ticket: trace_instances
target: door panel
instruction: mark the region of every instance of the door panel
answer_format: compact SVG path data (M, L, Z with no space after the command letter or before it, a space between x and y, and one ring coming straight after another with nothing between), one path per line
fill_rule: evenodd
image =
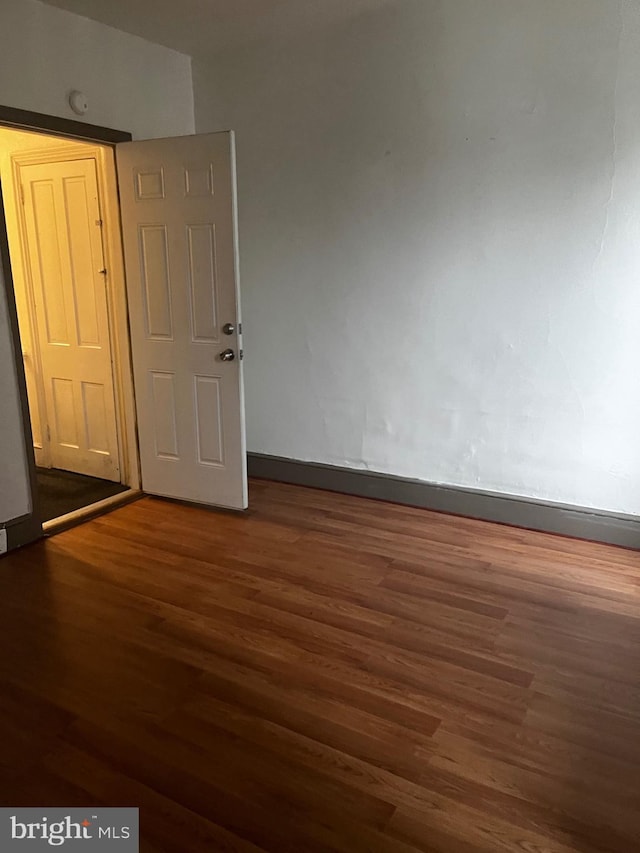
M149 226L143 225L139 228L142 277L144 290L143 295L146 312L146 334L148 338L173 340L173 336L167 230L166 226Z
M127 278L143 489L149 493L238 509L247 507L246 461L238 280L234 142L231 132L119 144L116 148ZM234 360L222 361L220 353L231 348ZM234 328L229 335L222 331L226 323Z
M116 418L100 216L94 159L84 159L20 167L24 196L25 224L46 403L46 415L50 436L50 463L53 467L116 481L120 480Z

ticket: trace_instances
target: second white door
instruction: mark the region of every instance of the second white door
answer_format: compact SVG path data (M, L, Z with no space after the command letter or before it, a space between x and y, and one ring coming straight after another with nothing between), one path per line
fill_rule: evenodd
M95 161L91 158L23 166L20 170L25 217L26 239L34 302L46 412L43 432L48 438L52 467L115 481L120 481L118 444L102 236Z

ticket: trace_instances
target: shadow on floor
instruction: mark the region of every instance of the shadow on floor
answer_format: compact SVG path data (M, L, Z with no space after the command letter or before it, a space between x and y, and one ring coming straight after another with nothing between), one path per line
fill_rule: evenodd
M42 522L48 521L107 498L127 491L129 487L118 483L56 469L49 469L37 468L38 493Z

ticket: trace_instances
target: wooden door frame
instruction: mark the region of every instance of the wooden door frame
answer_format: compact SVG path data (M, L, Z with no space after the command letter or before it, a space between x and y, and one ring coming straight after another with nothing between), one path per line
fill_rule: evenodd
M38 504L35 458L24 368L7 237L4 206L0 203L0 261L4 275L10 327L22 416L23 438L28 469L31 504L30 513L5 522L9 551L42 537L43 531ZM130 133L67 119L0 105L0 125L11 129L38 132L68 140L98 143L105 157L107 152L105 146L112 148L119 142L131 141L132 137ZM117 201L117 183L108 189L104 201L112 220L112 227L119 227L119 205ZM135 467L138 488L140 483L137 462L137 439L135 425L135 406L133 406L134 424L128 424L124 443L133 448L136 456L136 465L127 466L131 471ZM128 312L126 308L126 296L123 289L124 305L124 317L120 309L117 326L127 329L127 347L129 347L128 330ZM109 260L114 270L118 262L112 255ZM119 350L123 343L120 337L113 347ZM121 255L122 279L124 284L124 269ZM127 370L131 376L130 355ZM133 382L131 378L131 394L133 394ZM115 206L117 219L113 219ZM132 435L134 444L129 445Z

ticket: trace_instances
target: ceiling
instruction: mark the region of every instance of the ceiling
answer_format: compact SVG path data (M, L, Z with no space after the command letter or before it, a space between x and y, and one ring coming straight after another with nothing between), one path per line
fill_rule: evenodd
M371 8L377 7L392 0L107 0L43 0L49 5L70 11L196 57L207 55L224 48L231 48L263 38L294 33L335 21L347 19Z

